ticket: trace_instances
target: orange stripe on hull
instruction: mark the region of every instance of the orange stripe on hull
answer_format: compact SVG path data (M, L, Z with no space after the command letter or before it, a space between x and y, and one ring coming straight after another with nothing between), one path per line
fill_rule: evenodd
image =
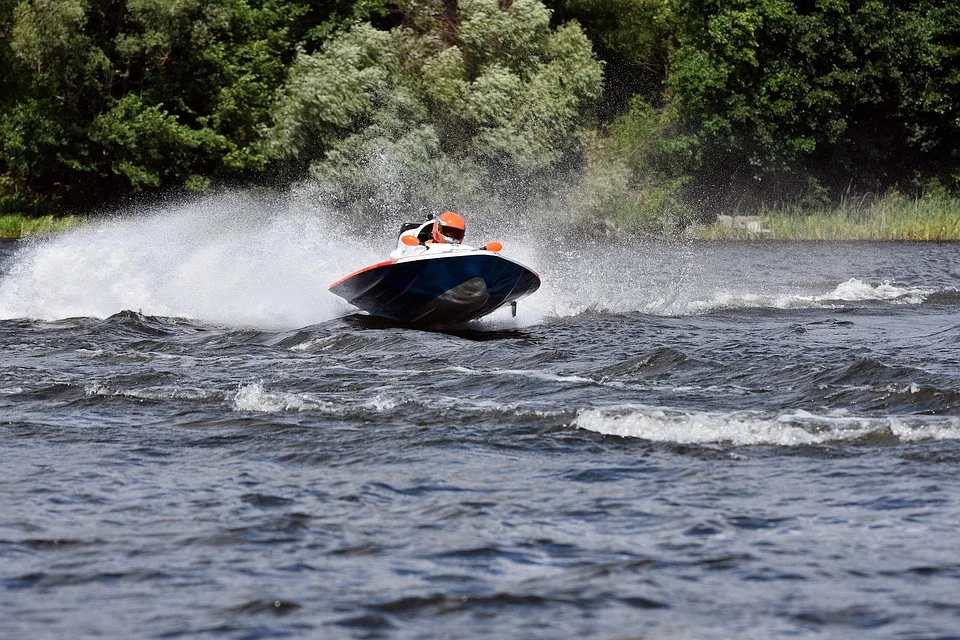
M397 261L395 260L389 260L381 262L360 269L346 276L335 282L328 287L330 289L359 274L385 266L393 264Z

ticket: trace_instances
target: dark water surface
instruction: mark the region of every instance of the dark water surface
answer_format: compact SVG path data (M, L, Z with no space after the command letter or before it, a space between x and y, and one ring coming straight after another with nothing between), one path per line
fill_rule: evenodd
M205 271L197 254L145 266L115 233L97 242L104 252L87 265L70 238L0 245L0 469L0 636L12 638L142 637L490 638L958 638L960 629L960 244L719 244L596 248L592 253L525 255L544 277L544 289L521 307L518 322L504 316L451 334L380 326L322 297L329 281L364 262L364 257L332 256L318 273L302 259L263 263L236 281ZM276 291L309 276L320 292L308 301ZM311 324L289 309L318 309ZM251 253L230 252L234 272ZM256 275L274 265L273 279Z

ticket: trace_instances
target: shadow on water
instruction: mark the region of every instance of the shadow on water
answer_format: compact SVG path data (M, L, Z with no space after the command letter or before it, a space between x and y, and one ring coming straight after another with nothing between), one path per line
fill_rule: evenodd
M514 329L479 329L472 325L466 324L451 327L437 328L413 326L376 316L354 314L341 318L345 323L356 328L372 330L399 329L429 333L440 333L478 342L519 339L537 342L542 338L539 333Z

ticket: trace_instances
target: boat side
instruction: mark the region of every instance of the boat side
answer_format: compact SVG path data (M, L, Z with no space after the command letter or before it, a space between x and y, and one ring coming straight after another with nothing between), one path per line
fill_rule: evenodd
M533 293L540 285L539 276L523 265L493 252L473 250L467 251L425 253L376 264L357 271L331 285L330 291L371 314L410 324L450 324L463 322L486 315L503 305Z

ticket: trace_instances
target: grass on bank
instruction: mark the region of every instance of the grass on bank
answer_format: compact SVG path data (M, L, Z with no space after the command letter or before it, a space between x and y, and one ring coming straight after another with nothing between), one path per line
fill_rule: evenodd
M785 240L910 240L951 241L960 240L960 199L942 193L926 195L919 198L910 198L894 193L881 198L865 197L844 199L837 207L804 210L794 207L778 210L767 210L759 213L761 232L736 229L727 224L718 223L697 228L695 236L704 239L738 239L751 238Z
M78 217L70 215L66 216L28 216L20 214L9 214L0 216L0 238L18 238L30 235L60 231L77 225L81 221Z
M807 209L793 207L763 210L758 216L760 231L735 228L729 224L718 223L687 228L688 237L710 240L733 239L891 241L899 240L960 241L960 199L940 192L916 198L905 197L896 193L877 198L870 196L843 199L838 206ZM59 231L78 226L83 220L78 216L31 216L20 214L0 215L0 238L15 238ZM662 218L670 212L660 207L657 214L646 213L648 231L677 227Z

